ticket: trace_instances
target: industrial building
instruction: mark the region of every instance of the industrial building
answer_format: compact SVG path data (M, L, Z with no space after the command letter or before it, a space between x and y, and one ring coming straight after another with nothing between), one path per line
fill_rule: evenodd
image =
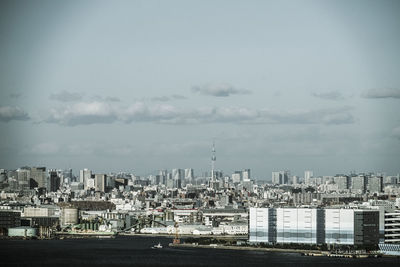
M249 241L257 243L287 243L310 244L336 244L355 245L378 244L379 240L379 211L373 210L339 209L294 208L250 208L249 229Z

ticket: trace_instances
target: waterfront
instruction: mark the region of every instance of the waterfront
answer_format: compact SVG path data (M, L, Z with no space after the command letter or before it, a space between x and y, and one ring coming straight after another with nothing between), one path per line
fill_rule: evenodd
M343 258L309 257L302 256L298 253L269 252L238 250L224 250L208 248L172 248L168 246L172 239L161 237L118 237L110 239L75 239L53 240L0 240L0 256L2 260L2 266L62 266L107 265L130 266L291 266L295 265L300 266L376 266L400 266L400 258L347 259ZM161 249L150 249L159 242L165 247Z

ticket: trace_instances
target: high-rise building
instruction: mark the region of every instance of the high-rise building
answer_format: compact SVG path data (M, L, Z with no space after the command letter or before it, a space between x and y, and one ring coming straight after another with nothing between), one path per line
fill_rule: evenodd
M250 169L244 169L246 170L242 171L242 175L243 181L249 181L251 178Z
M174 182L174 187L177 188L181 188L182 186L182 181L184 177L184 170L182 169L173 169L172 172L172 178Z
M265 242L274 243L330 244L358 245L375 244L379 244L379 211L375 210L341 209L292 208L250 208L249 229L249 241L259 243Z
M345 190L349 189L350 185L350 177L343 175L338 175L333 178L335 184L337 185L339 191L340 190Z
M366 176L362 175L357 175L359 176L352 176L351 179L351 188L352 192L359 193L365 193L366 190L367 180Z
M185 179L193 179L194 177L194 170L192 168L188 168L186 169L185 170Z
M57 171L52 169L50 170L49 171L49 176L50 184L49 189L50 187L50 192L55 192L60 188L60 184L61 180L59 176Z
M234 183L240 183L242 179L242 172L240 171L235 171L231 176L233 184Z
M290 173L289 171L274 171L276 172L272 172L272 183L275 184L287 184L289 183L289 179Z
M91 180L92 172L92 171L88 169L84 168L86 169L80 170L79 182L82 183L83 183L85 191L88 187L87 182L90 178Z
M310 179L311 178L313 177L313 171L307 170L304 172L304 181L306 185L307 185L311 184Z
M34 187L50 189L48 187L48 177L46 171L46 167L32 167L30 171L31 180L33 180L33 185L37 185Z
M96 191L98 191L105 192L107 177L107 175L105 174L95 174L94 185Z
M383 184L383 177L377 176L367 177L367 190L371 193L377 193L382 192Z
M25 189L29 189L30 185L30 176L31 178L30 172L30 168L28 168L24 167L26 168L21 168L17 170L17 178L18 184L20 189L24 190Z

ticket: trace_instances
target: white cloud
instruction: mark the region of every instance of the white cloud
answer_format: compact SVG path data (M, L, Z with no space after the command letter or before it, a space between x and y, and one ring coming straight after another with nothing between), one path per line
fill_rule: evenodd
M361 96L365 98L400 98L400 89L387 88L383 88L381 89L372 89L366 90L362 92Z
M193 86L192 89L193 92L198 93L205 95L208 95L218 97L227 97L231 95L240 94L251 94L251 90L241 89L235 88L235 87L229 84L225 83L222 83L218 84L210 84L202 86Z
M15 106L1 106L0 109L0 121L7 122L11 121L12 120L29 120L29 116L27 112L25 112L22 108Z

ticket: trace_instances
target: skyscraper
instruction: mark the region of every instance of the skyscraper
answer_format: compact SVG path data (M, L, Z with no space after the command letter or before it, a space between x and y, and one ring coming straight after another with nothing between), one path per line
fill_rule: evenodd
M313 171L307 170L304 172L304 180L306 185L308 185L312 182L310 182L310 178L313 177Z
M91 170L84 168L86 169L80 170L80 177L79 182L84 184L84 188L87 189L88 186L87 183L88 180L91 179L92 174Z
M288 184L289 182L290 171L286 170L287 171L278 171L272 172L272 183L275 184Z

